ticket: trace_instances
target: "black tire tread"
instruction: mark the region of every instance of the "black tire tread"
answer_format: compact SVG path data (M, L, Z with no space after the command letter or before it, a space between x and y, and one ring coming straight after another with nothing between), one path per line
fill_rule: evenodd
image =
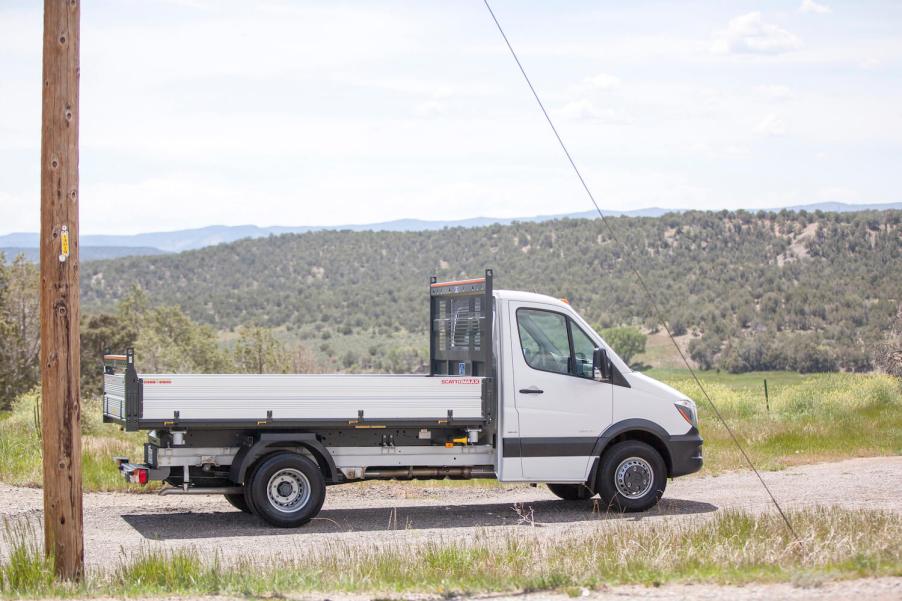
M562 500L572 501L587 500L595 494L583 484L563 484L547 483L546 485L551 492Z
M252 512L249 506L248 506L246 498L243 492L242 493L230 494L225 494L224 497L227 502L235 508L242 512L250 514Z

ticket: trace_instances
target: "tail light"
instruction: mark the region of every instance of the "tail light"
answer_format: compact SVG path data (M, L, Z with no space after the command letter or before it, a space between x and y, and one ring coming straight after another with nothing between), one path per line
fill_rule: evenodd
M129 481L133 483L142 484L147 484L148 480L148 470L143 468L134 468L129 475Z

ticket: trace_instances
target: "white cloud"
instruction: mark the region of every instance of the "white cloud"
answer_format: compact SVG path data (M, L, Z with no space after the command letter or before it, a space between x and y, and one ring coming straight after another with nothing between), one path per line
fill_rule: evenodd
M786 126L783 120L775 114L772 113L765 116L757 125L756 130L759 134L776 137L785 135L786 131Z
M39 226L38 218L40 207L39 193L36 189L30 197L8 193L0 190L0 235L11 232L28 231L36 231Z
M881 62L879 59L872 57L860 61L859 66L863 69L869 71L873 71L877 69L881 66Z
M418 104L415 108L415 115L426 118L433 118L441 116L447 113L448 108L447 103L439 100L430 100Z
M715 33L711 45L711 50L718 54L744 53L759 54L778 54L796 50L802 46L801 40L794 34L774 24L763 21L760 13L756 11L736 17L729 22L726 28Z
M305 224L372 222L404 217L457 218L481 214L519 216L584 208L584 198L495 30L480 6L414 3L399 12L396 6L354 1L337 5L277 0L243 3L233 0L103 0L83 6L81 103L82 229L87 234L200 226L212 223ZM520 11L515 46L602 204L610 209L646 206L751 207L810 201L821 186L846 186L870 201L890 201L902 186L902 173L893 162L902 148L902 40L884 25L901 13L902 5L843 4L843 31L801 25L816 18L796 12L803 0L793 0L783 9L737 16L754 8L725 13L712 5L690 12L677 5L624 4L560 11L548 3L531 3ZM38 229L39 182L41 13L39 2L0 2L0 232ZM792 136L792 145L775 157L773 136ZM768 172L769 178L736 177L740 163L744 173Z
M560 109L559 114L568 119L580 121L602 121L608 123L623 123L627 121L626 117L621 111L611 108L600 108L591 100L584 98L568 102Z
M621 87L622 81L618 77L611 75L602 73L584 79L581 85L583 89L603 91L613 90Z
M816 193L817 200L821 202L849 202L853 203L868 200L859 191L853 188L843 186L821 187Z
M754 91L759 95L773 101L784 101L789 100L794 97L793 91L787 86L775 84L771 84L767 85L754 86Z
M814 0L803 0L798 10L802 13L827 14L832 12L831 8Z

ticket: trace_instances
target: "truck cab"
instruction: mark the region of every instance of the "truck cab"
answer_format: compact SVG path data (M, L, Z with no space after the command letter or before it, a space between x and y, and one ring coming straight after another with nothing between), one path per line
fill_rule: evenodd
M430 358L428 375L352 375L138 374L133 351L105 357L104 420L121 424L126 430L149 430L144 464L118 458L120 472L131 482L165 481L161 494L223 494L234 506L279 527L299 527L317 514L324 500L327 486L369 479L494 478L506 482L544 483L561 499L574 501L599 495L606 507L618 511L643 511L655 505L665 490L667 479L698 471L703 464L695 403L684 394L629 368L566 300L533 293L493 289L493 273L488 269L483 277L448 282L430 281Z
M506 481L536 481L578 485L574 490L584 492L586 482L594 482L606 448L628 440L650 446L660 457L667 475L673 477L699 471L702 461L695 405L685 394L629 368L567 301L539 294L502 290L494 293L499 333L499 382L502 411L500 420L501 446L498 456L499 478ZM647 458L625 467L618 481L626 498L641 497L648 485L655 486L652 461ZM624 506L642 506L625 502Z

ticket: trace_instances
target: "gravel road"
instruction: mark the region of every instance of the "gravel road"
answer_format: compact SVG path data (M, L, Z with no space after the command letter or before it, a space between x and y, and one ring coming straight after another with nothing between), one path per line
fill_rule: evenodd
M236 511L220 497L106 493L85 494L86 560L90 566L108 565L141 549L173 549L191 547L208 554L217 551L224 559L242 557L266 558L299 554L327 541L355 545L414 543L430 540L468 540L476 526L486 535L501 534L517 527L521 520L513 507L516 502L533 511L535 522L544 525L543 536L583 533L623 520L651 523L658 520L701 520L727 508L769 512L772 508L764 491L751 472L736 472L715 476L698 476L672 480L659 506L647 513L611 516L593 512L591 502L560 502L543 486L439 486L415 483L371 482L330 488L320 518L297 530L272 529L256 518ZM803 466L761 474L786 509L822 505L902 511L902 457L878 457ZM0 522L28 521L40 528L42 499L40 490L0 485ZM0 541L0 557L7 554Z
M870 601L897 601L902 598L902 578L877 578L840 581L804 586L789 583L773 584L754 584L738 586L708 585L667 585L659 587L632 586L616 586L597 591L582 591L586 594L575 598L590 601L622 601L628 599L638 599L653 601L845 601L853 599L866 599ZM573 597L562 593L540 592L510 595L504 594L479 595L467 597L467 601L573 601ZM287 601L370 601L373 597L364 595L286 595L278 597ZM224 596L180 597L145 597L142 601L247 601L246 597L237 598ZM448 601L442 597L419 595L393 595L386 598L401 601ZM91 601L116 601L108 598L96 598Z

